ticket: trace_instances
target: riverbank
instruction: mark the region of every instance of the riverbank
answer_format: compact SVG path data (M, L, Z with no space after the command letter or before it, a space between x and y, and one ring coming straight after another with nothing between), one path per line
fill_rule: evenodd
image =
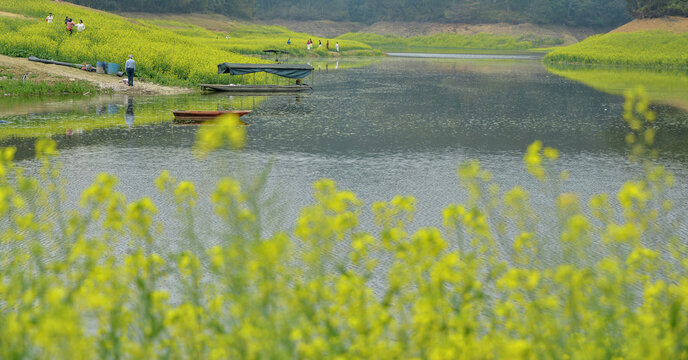
M0 68L5 68L16 74L20 73L25 74L36 76L28 81L44 81L52 83L72 84L78 82L85 82L104 92L113 92L134 95L167 95L188 93L194 90L182 87L167 86L141 81L135 80L135 86L131 87L124 84L123 78L112 75L94 73L74 68L70 68L65 66L32 62L25 58L20 58L0 55ZM86 95L85 92L79 92Z
M604 29L583 27L549 26L536 25L528 23L518 24L497 23L493 24L436 23L404 22L378 22L371 24L325 21L326 20L311 21L272 20L263 24L284 26L298 32L306 32L321 36L338 37L347 33L375 34L389 37L406 38L431 36L443 34L448 35L454 34L468 36L483 34L488 34L496 36L503 36L531 38L544 38L561 39L561 45L569 45L580 41L592 35L607 32L609 28Z
M659 68L688 69L688 35L688 18L678 17L667 17L659 19L637 19L605 34L592 36L578 43L552 51L545 58L545 62L552 63L634 66L653 68Z
M208 30L228 34L227 44L240 53L256 53L256 44L268 45L255 35L269 33L272 38L282 39L282 42L270 43L275 49L287 50L293 55L304 57L340 56L340 53L326 51L325 46L327 41L331 44L339 42L343 50L343 55L379 55L379 49L385 52L396 51L451 52L477 50L518 50L569 45L580 41L591 35L608 32L610 28L600 28L534 25L529 23L517 24L498 23L491 24L435 23L403 22L377 22L373 24L366 24L351 22L337 22L328 20L296 21L279 19L247 22L216 14L169 14L121 13L125 17L167 28L172 31L183 32L189 30L185 24L194 24ZM315 47L311 52L306 50L305 41L311 37L315 43L322 42L322 48ZM287 39L291 39L291 47L286 44ZM358 44L364 44L373 48L365 48Z

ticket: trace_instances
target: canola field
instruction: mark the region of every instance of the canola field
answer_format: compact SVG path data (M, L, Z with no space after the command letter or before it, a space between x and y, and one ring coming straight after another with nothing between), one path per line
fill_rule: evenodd
M374 47L391 51L432 49L492 50L525 50L563 44L563 39L558 38L542 37L526 34L521 36L499 35L481 33L473 35L451 34L446 33L423 36L417 36L404 38L388 35L383 35L368 33L349 33L340 35L339 39L355 40L366 43Z
M157 206L148 197L131 200L116 191L117 178L103 173L82 193L79 204L67 208L55 141L44 139L36 142L37 159L44 167L37 175L27 175L13 163L14 148L0 149L0 359L146 359L157 358L190 359L681 359L688 357L688 252L685 235L685 216L673 208L684 199L670 199L666 192L675 184L672 174L653 160L655 116L641 91L628 93L625 108L631 159L641 165L616 194L600 194L586 200L575 194L556 192L567 173L553 171L560 152L535 141L522 157L527 169L551 194L557 211L534 209L524 188L501 189L476 160L461 165L457 173L469 196L464 203L448 205L443 212L443 228L424 227L412 233L407 226L415 214L415 198L404 195L372 204L377 229L369 233L358 228L362 204L353 192L339 189L333 181L324 179L313 184L313 203L303 208L292 229L266 231L260 194L265 176L248 183L222 177L208 198L200 198L192 182L176 180L170 172L162 172L155 183L176 210L181 229L174 239L162 238ZM245 130L236 117L226 117L218 125L199 128L194 149L199 157L228 146L238 152L245 142ZM214 209L214 243L204 243L196 226L200 207L208 205ZM173 241L181 246L177 253L162 253L158 244ZM539 222L559 224L555 233L541 233Z
M87 63L95 66L97 61L118 63L121 71L129 54L133 54L137 64L137 76L157 83L171 85L191 85L201 83L227 83L229 77L217 75L217 64L225 62L250 63L269 62L247 54L261 54L263 49L287 47L285 37L293 34L284 28L272 27L246 27L244 40L239 40L239 31L228 40L225 34L190 24L139 19L131 19L74 5L47 0L0 0L0 11L16 16L0 16L0 53L9 56L26 57L31 56L74 63ZM74 31L70 36L63 21L67 16L77 22L82 19L87 28L82 32ZM352 41L345 45L351 50L358 49L370 50L370 46ZM294 34L292 41L302 42L304 53L307 34ZM50 11L54 14L54 22L50 24L44 20ZM273 81L262 76L256 81ZM322 50L315 50L322 55L329 55Z
M563 48L556 49L545 56L544 61L551 63L593 64L608 65L635 66L654 68L661 68L688 69L688 36L684 34L665 31L642 31L633 33L614 33L591 36L580 42Z

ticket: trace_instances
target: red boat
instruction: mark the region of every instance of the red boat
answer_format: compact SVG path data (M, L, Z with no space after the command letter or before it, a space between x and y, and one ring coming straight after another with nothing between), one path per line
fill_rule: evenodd
M237 110L215 111L192 111L175 110L173 113L175 117L175 122L180 123L201 123L206 121L213 120L218 117L222 115L229 114L236 114L240 117L246 114L251 113L251 110Z

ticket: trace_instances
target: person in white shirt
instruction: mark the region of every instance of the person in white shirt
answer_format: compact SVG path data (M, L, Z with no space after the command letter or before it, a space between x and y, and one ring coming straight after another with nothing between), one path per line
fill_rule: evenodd
M338 42L336 42L336 51L339 52L340 51L340 47Z
M78 32L81 32L85 30L85 25L82 20L81 21L80 19L78 24L76 24L76 28Z
M53 17L52 13L48 13L50 14L46 17L46 22L49 23L53 23Z

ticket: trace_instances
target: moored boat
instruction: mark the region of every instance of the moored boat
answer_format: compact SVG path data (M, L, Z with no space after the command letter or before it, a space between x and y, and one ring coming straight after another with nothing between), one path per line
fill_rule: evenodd
M213 120L222 115L229 114L236 114L240 117L249 113L251 113L251 110L236 110L214 111L196 111L174 110L173 113L175 117L175 122L178 123L192 123L190 124L200 123L211 120Z
M230 74L230 79L229 84L199 84L202 88L210 90L240 93L261 93L268 94L273 93L300 92L312 90L311 85L301 83L305 77L311 75L311 83L312 77L313 67L307 64L251 64L223 63L218 65L218 74ZM276 84L257 84L249 85L233 84L231 80L231 76L237 75L241 76L258 72L262 72L277 75ZM295 80L292 83L288 79L286 84L280 84L279 77Z

